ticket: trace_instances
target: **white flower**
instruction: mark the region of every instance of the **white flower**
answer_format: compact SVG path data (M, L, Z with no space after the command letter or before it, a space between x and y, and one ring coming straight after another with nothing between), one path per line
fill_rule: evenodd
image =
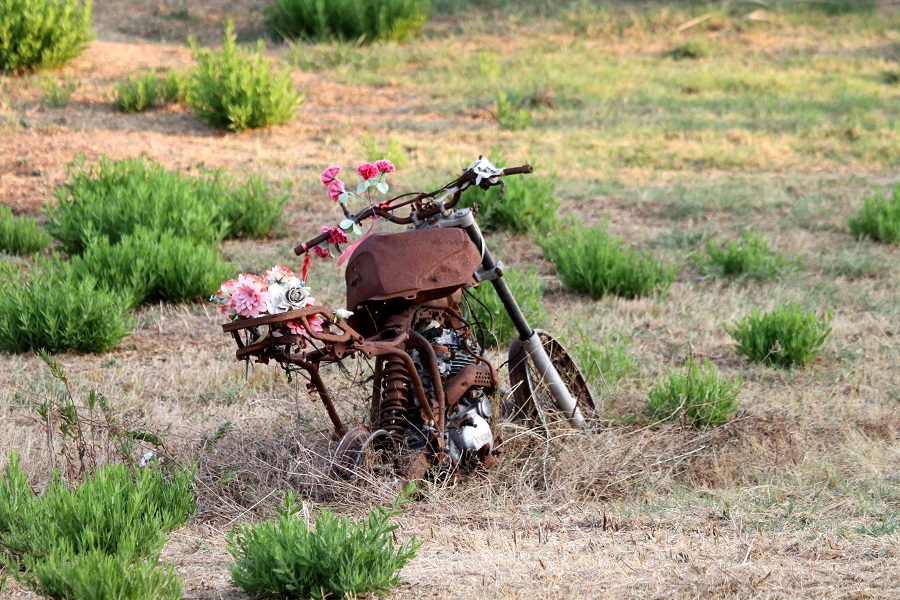
M270 297L267 306L269 314L277 314L306 307L314 302L314 298L310 297L310 288L303 286L302 282L294 276L282 284L276 283L270 284L268 289Z
M339 308L334 310L334 314L336 321L346 320L355 313L352 312L343 308Z
M155 459L156 459L157 455L155 450L150 450L144 454L138 463L138 468L144 468L153 464ZM161 463L163 461L161 459L157 462Z

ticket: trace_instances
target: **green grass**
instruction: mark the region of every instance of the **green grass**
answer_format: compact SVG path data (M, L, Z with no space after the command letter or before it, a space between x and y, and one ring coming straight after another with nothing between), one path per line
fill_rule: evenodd
M725 329L738 343L737 350L755 362L767 363L783 367L800 366L810 363L816 358L831 330L830 323L833 314L828 310L821 318L813 311L805 311L795 305L779 307L768 313L763 313L758 309L754 309L751 314L729 325L725 325Z
M560 280L572 291L584 293L596 298L611 294L629 298L651 295L665 291L674 280L675 270L654 258L648 253L635 250L625 245L621 239L609 233L607 224L596 228L587 228L580 224L573 224L569 227L555 232L538 243L546 256L556 267Z
M485 281L470 291L469 307L472 312L467 318L476 326L480 325L480 336L483 336L486 347L496 347L509 344L518 334L512 321L490 282ZM542 304L543 289L541 281L533 271L524 271L517 269L504 269L504 278L521 310L532 327L538 327L548 318Z
M35 218L22 216L14 216L9 207L0 205L0 252L16 255L32 254L49 247L52 242L52 237L38 223Z
M770 251L767 240L745 229L738 240L730 241L723 247L708 239L705 254L697 253L693 255L694 262L702 273L709 275L745 279L762 279L774 277L786 269L789 263L783 254Z
M42 82L45 103L50 107L59 108L67 106L73 93L77 87L78 83L75 79L70 76L65 77L61 80L55 76L47 75Z
M850 231L858 238L869 238L886 243L895 244L900 243L900 184L894 190L891 198L886 197L881 190L877 190L872 196L867 196L859 213L848 220Z
M277 0L267 9L267 23L273 32L290 40L303 40L322 41L341 40L358 44L388 41L401 41L417 36L429 16L431 7L431 0Z
M140 112L150 109L160 101L164 92L167 98L171 97L171 93L165 86L166 80L161 79L155 70L151 69L126 78L117 85L110 101L111 105L119 111L129 113Z
M485 231L507 230L519 233L533 232L537 234L544 234L554 229L557 225L559 204L556 194L556 175L542 176L536 173L527 175L518 175L505 178L505 191L503 199L499 197L500 187L495 187L485 190L472 186L463 194L459 206L464 207L479 206L477 220L481 229ZM508 166L505 160L497 160L497 166Z
M691 361L684 373L676 372L670 373L667 378L650 390L647 411L650 421L681 421L685 426L699 429L721 425L731 418L739 406L738 398L743 382L743 377L739 373L733 381L729 382L720 377L716 365L708 360L698 363Z

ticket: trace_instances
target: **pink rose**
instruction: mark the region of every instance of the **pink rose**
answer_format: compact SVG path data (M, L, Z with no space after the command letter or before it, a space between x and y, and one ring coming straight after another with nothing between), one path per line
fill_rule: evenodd
M369 163L363 163L357 167L357 172L364 180L368 180L377 177L379 171L377 167L373 164Z
M326 248L321 247L320 245L317 245L312 248L318 256L324 259L330 257L330 251Z
M385 174L395 172L395 167L390 161L385 159L382 159L375 162L375 165L378 171Z
M328 189L329 194L332 199L336 202L338 202L341 194L345 192L345 185L340 179L336 179L332 181Z
M341 167L334 166L330 166L324 170L321 176L321 180L323 184L327 187L335 180L337 174L341 171Z
M334 228L330 229L330 236L328 242L334 245L348 243L349 240L345 232L339 227Z

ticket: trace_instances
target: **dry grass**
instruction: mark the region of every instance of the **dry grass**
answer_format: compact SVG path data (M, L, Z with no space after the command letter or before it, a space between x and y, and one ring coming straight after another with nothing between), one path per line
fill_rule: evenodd
M600 398L601 421L588 433L553 427L549 443L540 433L503 426L503 458L498 468L459 485L430 484L402 521L402 535L416 534L426 541L393 597L897 597L900 531L900 348L900 255L896 247L853 243L844 225L869 190L898 180L890 155L868 162L865 153L897 142L898 91L867 79L896 58L896 31L796 24L788 18L756 28L707 30L719 70L751 60L777 90L791 87L778 71L784 64L811 81L828 65L856 81L861 100L850 108L872 131L770 130L763 126L726 124L662 94L671 115L684 110L687 132L643 130L608 141L603 120L590 124L609 105L593 98L567 106L566 81L558 82L554 105L536 109L538 125L522 132L501 132L479 104L480 78L470 99L440 85L467 76L480 51L495 55L501 67L523 56L560 60L559 48L574 47L619 67L650 68L674 43L667 25L639 24L617 37L599 20L596 29L513 22L505 36L475 22L465 38L455 17L437 20L417 46L382 49L390 61L352 57L332 68L294 72L295 86L308 94L298 117L283 127L235 135L211 130L181 106L134 116L115 113L102 100L117 80L144 67L183 68L191 63L184 35L217 41L226 15L252 37L260 28L259 2L191 2L187 19L172 17L180 4L114 1L96 7L97 42L65 71L80 82L68 108L45 107L39 78L0 77L0 201L22 211L37 211L76 154L117 158L144 153L171 167L221 166L241 174L260 174L293 189L282 239L225 243L224 252L245 270L283 262L295 268L290 247L336 217L316 180L325 164L352 165L364 158L364 133L383 145L396 138L409 160L395 181L405 190L445 178L468 160L498 143L507 157L533 158L560 174L561 214L576 210L590 226L608 218L611 230L631 244L650 246L681 268L665 299L593 300L565 293L530 238L500 234L489 239L496 255L515 268L536 266L545 286L545 306L556 318L547 328L567 339L577 321L585 330L624 336L639 368ZM77 395L96 386L124 418L159 430L178 459L198 460L200 511L193 525L174 535L164 555L186 577L185 598L245 598L228 583L224 534L236 521L266 516L286 489L297 489L311 510L326 504L348 514L362 514L368 502L391 498L391 481L349 489L324 478L332 442L322 408L274 366L252 366L247 380L211 307L182 305L143 308L136 331L109 354L61 356ZM641 426L647 388L680 363L689 346L716 359L725 376L744 372L740 411L732 423L705 433ZM786 301L834 310L833 333L813 366L792 372L749 364L738 355L721 325L758 306L766 310ZM0 465L16 450L40 488L49 479L49 451L42 424L29 406L53 385L38 357L0 355ZM781 252L805 256L800 272L770 282L741 286L696 280L687 257L709 236L729 237L750 225ZM343 306L341 279L330 264L316 262L310 277L317 298L327 306ZM360 390L336 372L328 375L348 421L362 421ZM699 65L685 85L714 86ZM214 445L205 441L228 422L228 433ZM527 87L543 76L532 73L512 82ZM366 364L353 365L351 380L363 380ZM28 598L12 584L1 597ZM638 84L619 77L615 94ZM457 58L466 69L446 71ZM289 49L272 50L288 61Z

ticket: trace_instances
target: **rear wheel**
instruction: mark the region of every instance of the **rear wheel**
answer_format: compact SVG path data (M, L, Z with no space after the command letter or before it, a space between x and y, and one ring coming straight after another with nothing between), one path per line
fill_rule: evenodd
M517 338L510 344L508 369L512 393L512 411L514 420L535 422L541 413L547 410L559 412L555 404L548 385L537 370L523 343ZM544 348L569 391L576 401L576 406L588 421L595 415L595 403L591 392L579 368L562 343L548 333L540 330L535 330Z

